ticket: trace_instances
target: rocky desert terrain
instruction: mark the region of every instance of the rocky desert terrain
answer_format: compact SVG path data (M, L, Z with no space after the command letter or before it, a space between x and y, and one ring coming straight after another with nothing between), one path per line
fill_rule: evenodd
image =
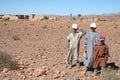
M83 65L79 68L75 66L71 69L69 69L68 70L66 61L67 55L68 50L66 44L66 36L72 31L71 24L76 23L80 26L78 27L83 29L87 32L91 30L90 29L89 26L91 22L89 21L71 20L73 21L67 20L63 20L51 21L47 20L43 21L27 21L23 20L13 21L2 21L1 19L0 24L0 52L4 52L9 54L12 55L12 58L17 61L19 65L19 69L15 70L6 70L6 68L3 69L0 74L0 80L102 80L100 74L96 76L92 76L93 72L91 71L87 71L89 72L85 73L85 68ZM95 23L97 23L97 27L96 31L105 36L106 38L106 43L109 47L109 51L111 56L108 61L109 64L114 63L114 67L115 67L119 68L120 64L120 22L118 21L99 21ZM84 49L84 43L85 39L84 36L81 40L80 51L80 55L79 59L82 63L84 59L83 57ZM118 68L116 71L116 76L117 74L120 78L120 71Z

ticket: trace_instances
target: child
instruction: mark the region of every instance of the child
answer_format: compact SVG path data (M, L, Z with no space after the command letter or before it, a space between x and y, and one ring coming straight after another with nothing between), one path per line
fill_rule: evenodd
M98 44L95 45L94 54L93 52L94 61L93 65L94 71L94 75L98 74L97 73L98 67L101 67L101 74L103 72L106 66L107 61L109 56L108 48L106 44L105 43L105 37L103 36L99 36L99 40Z
M84 30L80 30L80 32L77 32L78 30L79 29L77 24L73 24L72 26L73 30L74 31L67 36L68 48L69 48L67 60L68 64L68 67L69 69L72 68L72 60L74 59L76 61L76 65L79 67L80 66L79 61L79 53L80 39L81 39L84 34L85 36L85 34Z
M98 42L99 38L99 33L96 32L97 25L95 24L97 23L91 23L90 25L90 29L91 31L86 34L85 39L86 37L85 42L85 46L84 44L85 48L85 52L86 58L85 56L84 64L86 68L86 71L92 69L93 65L93 53L95 44Z

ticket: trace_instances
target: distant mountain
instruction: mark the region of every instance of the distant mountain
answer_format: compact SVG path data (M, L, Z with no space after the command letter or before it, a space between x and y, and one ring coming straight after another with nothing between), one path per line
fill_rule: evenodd
M120 12L116 13L112 13L108 14L103 14L100 16L120 16Z

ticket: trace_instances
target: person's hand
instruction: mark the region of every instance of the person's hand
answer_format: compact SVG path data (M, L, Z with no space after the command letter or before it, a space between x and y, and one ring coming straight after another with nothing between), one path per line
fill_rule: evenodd
M80 30L83 34L84 36L86 33L86 31L84 29L80 29Z
M86 50L83 54L83 56L86 60L87 59L87 55L86 52L87 54Z
M68 47L68 52L70 50Z

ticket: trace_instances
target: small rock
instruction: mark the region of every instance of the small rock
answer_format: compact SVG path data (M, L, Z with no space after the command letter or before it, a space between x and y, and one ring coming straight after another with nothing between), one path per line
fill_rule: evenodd
M84 76L86 73L86 71L80 71L81 76Z
M18 55L19 56L16 56L17 61L18 60L21 60L22 57Z
M80 71L80 69L75 69L72 71L76 72Z
M42 56L43 59L46 59L46 56Z
M94 80L95 78L96 80L100 78L99 76L94 76Z
M43 59L43 61L47 61L47 59Z
M52 67L53 67L57 64L53 64Z
M25 66L23 65L19 65L19 69L21 70L25 68Z
M3 68L2 72L0 73L6 73L10 70L7 68Z
M54 74L53 77L55 79L59 78L60 76L58 74Z
M29 60L33 60L32 56L31 58L30 56Z
M64 77L66 74L66 72L64 71L61 72L61 77Z
M33 75L37 77L40 76L45 75L46 74L46 70L44 69L38 68L34 70Z
M48 67L46 66L42 66L43 69L46 69Z
M53 71L56 73L54 74L60 74L60 71L58 70Z

